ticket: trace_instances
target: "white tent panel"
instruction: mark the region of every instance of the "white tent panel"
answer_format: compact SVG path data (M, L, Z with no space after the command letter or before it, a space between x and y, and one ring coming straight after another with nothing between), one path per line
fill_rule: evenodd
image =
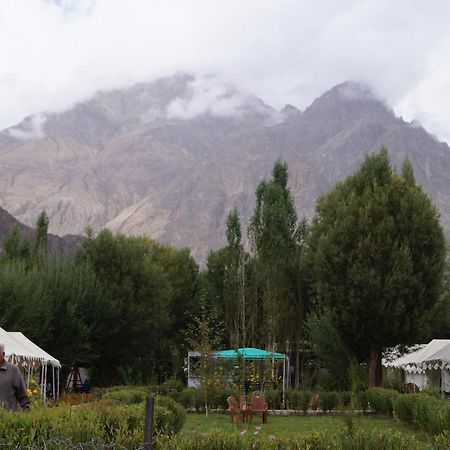
M46 362L54 367L61 367L60 361L53 357L35 344L24 335L20 332L9 332L10 335L17 341L28 351L30 355L34 355L42 360Z
M22 365L26 363L31 363L34 367L35 365L50 364L55 367L61 367L60 361L50 355L35 344L20 332L8 332L0 327L0 342L5 345L5 357L9 360L14 360L17 364Z
M389 366L401 368L408 372L419 373L423 372L427 369L450 369L450 340L435 339L421 349L401 357L385 365Z

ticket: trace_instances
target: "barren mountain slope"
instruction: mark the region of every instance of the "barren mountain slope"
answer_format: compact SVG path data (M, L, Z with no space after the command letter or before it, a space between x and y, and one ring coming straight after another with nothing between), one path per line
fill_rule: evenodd
M386 145L393 161L398 167L406 155L414 166L417 181L430 193L440 210L444 227L450 231L450 150L446 144L439 143L424 130L398 118L366 88L353 83L345 83L335 87L316 100L306 111L301 112L289 105L279 114L257 99L246 96L234 115L206 113L190 117L179 117L168 114L174 102L193 101L192 77L179 75L150 84L141 84L125 90L99 93L96 97L61 114L47 114L45 121L38 122L32 117L15 127L0 134L0 205L26 224L32 225L40 211L45 209L50 217L51 231L60 234L72 233L81 234L88 224L97 230L105 226L127 234L145 234L176 245L192 247L195 256L203 261L209 249L223 245L226 216L233 206L239 207L245 227L253 211L255 187L264 177L268 177L275 160L280 157L289 163L290 182L300 216L312 216L317 197L355 169L362 161L365 153ZM225 101L237 94L232 89L224 94Z

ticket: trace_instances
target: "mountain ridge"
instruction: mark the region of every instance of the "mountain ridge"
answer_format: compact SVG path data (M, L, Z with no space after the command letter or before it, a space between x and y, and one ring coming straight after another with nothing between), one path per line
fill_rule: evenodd
M336 182L354 171L363 160L365 153L387 146L393 164L398 167L406 156L411 160L418 181L431 196L440 210L444 229L450 231L450 150L447 144L439 142L422 128L403 121L366 87L353 82L342 83L327 91L302 112L293 106L279 112L255 98L228 87L222 88L209 80L203 81L179 74L175 77L126 89L99 93L92 99L65 112L27 121L0 133L0 205L26 224L32 224L41 210L45 209L50 218L50 231L59 234L82 234L88 224L98 231L104 226L128 234L145 234L177 246L190 246L199 261L204 261L209 250L224 245L226 216L235 205L241 211L243 228L247 225L254 208L254 193L259 181L269 176L275 159L282 159L288 162L291 188L300 217L311 218L317 197L331 188ZM11 130L18 132L29 133L30 139L11 138Z

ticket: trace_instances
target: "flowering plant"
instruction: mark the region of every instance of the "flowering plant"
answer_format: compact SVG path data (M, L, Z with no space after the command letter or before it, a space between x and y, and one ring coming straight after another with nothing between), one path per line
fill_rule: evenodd
M32 402L35 402L39 400L39 396L40 390L39 386L34 378L30 381L29 389L28 387L27 392L27 393L29 397Z

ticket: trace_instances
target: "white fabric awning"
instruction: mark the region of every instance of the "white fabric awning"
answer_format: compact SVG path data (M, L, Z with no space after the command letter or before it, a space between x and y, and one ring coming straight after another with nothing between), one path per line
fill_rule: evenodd
M396 367L401 368L408 372L415 373L421 373L428 369L450 369L450 340L435 339L424 347L414 352L405 355L385 365L389 367Z
M35 344L20 332L8 332L0 327L0 342L5 345L5 355L7 359L14 359L16 363L22 365L29 363L34 366L49 364L55 367L61 368L60 362Z

